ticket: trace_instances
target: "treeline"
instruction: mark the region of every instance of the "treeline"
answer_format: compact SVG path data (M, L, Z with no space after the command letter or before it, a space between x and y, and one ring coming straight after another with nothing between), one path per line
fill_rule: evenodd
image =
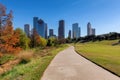
M107 34L97 35L98 36L93 35L89 36L81 37L77 39L76 38L72 39L68 38L67 40L70 42L81 42L81 43L93 41L93 42L97 41L108 40L115 40L120 39L120 33L115 32L111 32Z

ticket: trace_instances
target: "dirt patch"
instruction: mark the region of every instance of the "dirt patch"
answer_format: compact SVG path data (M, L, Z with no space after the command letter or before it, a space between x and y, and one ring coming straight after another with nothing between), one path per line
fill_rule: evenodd
M18 63L22 60L19 59L15 59L17 60L12 60L0 66L0 75L12 69L15 65L20 64Z

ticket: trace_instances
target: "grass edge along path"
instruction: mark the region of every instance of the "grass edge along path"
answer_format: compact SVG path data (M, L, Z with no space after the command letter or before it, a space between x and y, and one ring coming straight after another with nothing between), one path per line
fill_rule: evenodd
M44 72L52 60L57 54L58 53L63 50L67 48L69 46L66 44L62 45L60 45L56 48L57 47L50 48L49 53L52 53L49 55L47 55L43 57L40 57L32 59L29 63L25 64L20 64L16 65L13 69L7 72L2 75L0 75L0 80L40 80Z
M87 48L89 49L88 46L90 44L92 46L93 45L94 47L98 47L96 46L97 45L100 46L102 48L102 46L105 46L104 48L108 46L110 47L117 47L118 46L120 48L120 46L118 45L117 46L111 46L111 44L118 42L116 40L113 40L113 41L102 41L102 42L89 42L89 43L85 43L85 44L78 43L75 45L75 50L80 55L88 60L96 64L97 65L101 67L104 69L119 77L120 77L120 71L119 72L116 72L117 69L116 70L112 69L112 68L115 68L120 65L120 63L117 64L116 62L113 64L113 67L112 64L110 64L110 62L106 62L105 64L103 60L103 63L98 62L101 60L98 58L98 61L96 59L93 59L93 57L96 57L97 58L98 56L96 54L95 55L93 50L93 54L91 50L89 55L89 50L87 50ZM82 48L81 50L80 47L83 47L83 46L85 47L85 46L87 46L87 48L85 48L84 49ZM102 55L102 56L105 56L103 59L104 60L104 58L106 57L107 60L106 52L105 55ZM108 65L111 65L109 66L110 68L108 68ZM116 57L119 57L120 56L120 53L119 56ZM99 55L100 53L98 52ZM94 44L96 45L94 46ZM116 67L114 65L116 65ZM112 66L111 68L110 66ZM113 56L113 55L110 55ZM106 46L106 45L108 45ZM108 52L110 51L110 50ZM89 46L90 47L90 46ZM114 49L114 48L113 48ZM98 49L99 50L99 49Z

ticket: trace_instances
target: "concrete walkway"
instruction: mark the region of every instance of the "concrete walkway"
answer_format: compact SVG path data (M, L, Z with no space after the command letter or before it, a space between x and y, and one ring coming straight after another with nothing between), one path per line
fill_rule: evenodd
M59 53L53 60L44 73L44 74L41 80L120 80L120 78L114 75L100 67L93 63L87 60L81 56L77 54L74 50L74 47L69 47L69 48Z

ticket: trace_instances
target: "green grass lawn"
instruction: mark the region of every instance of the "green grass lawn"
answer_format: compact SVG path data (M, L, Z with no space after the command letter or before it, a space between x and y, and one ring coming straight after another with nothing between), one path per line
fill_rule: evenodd
M107 41L95 42L81 43L77 43L75 46L76 51L80 53L82 55L96 63L109 70L115 73L120 76L120 45L117 45L113 46L111 45L118 42L118 40L114 40L112 41Z
M60 45L57 47L50 47L49 49L45 50L38 50L40 49L35 50L35 56L36 57L32 58L30 62L26 64L20 64L16 65L13 69L1 75L0 76L0 80L40 80L41 76L42 78L43 73L51 61L56 55L57 53L63 50L69 46L65 44L64 45Z

